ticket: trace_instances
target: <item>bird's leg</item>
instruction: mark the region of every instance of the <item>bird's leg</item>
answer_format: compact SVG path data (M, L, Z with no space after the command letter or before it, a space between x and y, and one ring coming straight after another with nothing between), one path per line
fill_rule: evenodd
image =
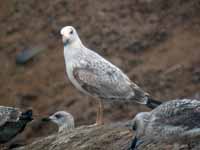
M97 116L96 121L96 125L103 125L103 113L104 109L103 102L102 100L98 100L99 104L98 103Z
M137 142L138 140L136 136L135 136L131 143L130 148L129 146L128 150L135 150L136 148Z
M98 104L97 104L97 110L96 110L96 122L95 125L98 125L98 122L99 122L99 116L100 116L100 107L99 107L99 102L98 102ZM99 101L99 100L98 100Z
M104 117L104 114L103 116L104 111L104 107L103 102L104 101L100 100L100 114L99 118L100 116L99 121L101 126L102 125L104 124L104 119L103 121Z

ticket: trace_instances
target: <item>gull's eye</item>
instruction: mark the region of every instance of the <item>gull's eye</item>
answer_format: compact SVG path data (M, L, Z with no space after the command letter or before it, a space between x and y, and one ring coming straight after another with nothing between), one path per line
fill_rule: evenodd
M62 115L58 114L56 114L55 117L59 119L60 118L62 118Z
M132 130L135 131L137 130L137 126L136 121L132 126Z
M73 30L72 31L71 29L70 34L73 34Z

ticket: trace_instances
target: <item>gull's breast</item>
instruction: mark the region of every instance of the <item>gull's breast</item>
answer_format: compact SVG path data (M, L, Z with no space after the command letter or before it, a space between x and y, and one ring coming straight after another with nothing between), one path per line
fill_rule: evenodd
M66 69L68 77L71 82L77 89L86 94L89 95L89 93L83 89L79 83L75 78L73 72L73 71L76 66L72 63L67 63L66 65Z

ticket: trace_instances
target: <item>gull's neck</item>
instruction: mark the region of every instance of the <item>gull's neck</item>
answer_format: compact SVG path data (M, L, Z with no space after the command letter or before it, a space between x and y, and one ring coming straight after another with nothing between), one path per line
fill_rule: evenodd
M59 128L58 132L61 132L65 130L73 129L74 128L74 124L72 123L68 123L70 124L66 124L59 126Z
M78 36L77 39L70 43L66 45L64 45L64 55L66 65L67 63L68 62L73 58L77 56L77 53L81 53L85 50L85 46L84 46Z
M79 49L83 47L84 47L84 46L78 36L77 36L75 41L74 39L74 41L70 43L63 47L66 49Z

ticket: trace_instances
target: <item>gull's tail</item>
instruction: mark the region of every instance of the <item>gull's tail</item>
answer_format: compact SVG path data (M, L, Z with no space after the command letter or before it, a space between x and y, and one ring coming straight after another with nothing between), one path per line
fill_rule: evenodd
M145 92L135 84L133 82L132 84L132 88L134 92L134 96L131 98L138 103L143 104L152 109L153 109L160 105L161 104L163 103L161 102L151 98L148 93Z
M148 107L152 109L153 109L162 104L162 102L156 100L149 97L148 98L146 105Z

